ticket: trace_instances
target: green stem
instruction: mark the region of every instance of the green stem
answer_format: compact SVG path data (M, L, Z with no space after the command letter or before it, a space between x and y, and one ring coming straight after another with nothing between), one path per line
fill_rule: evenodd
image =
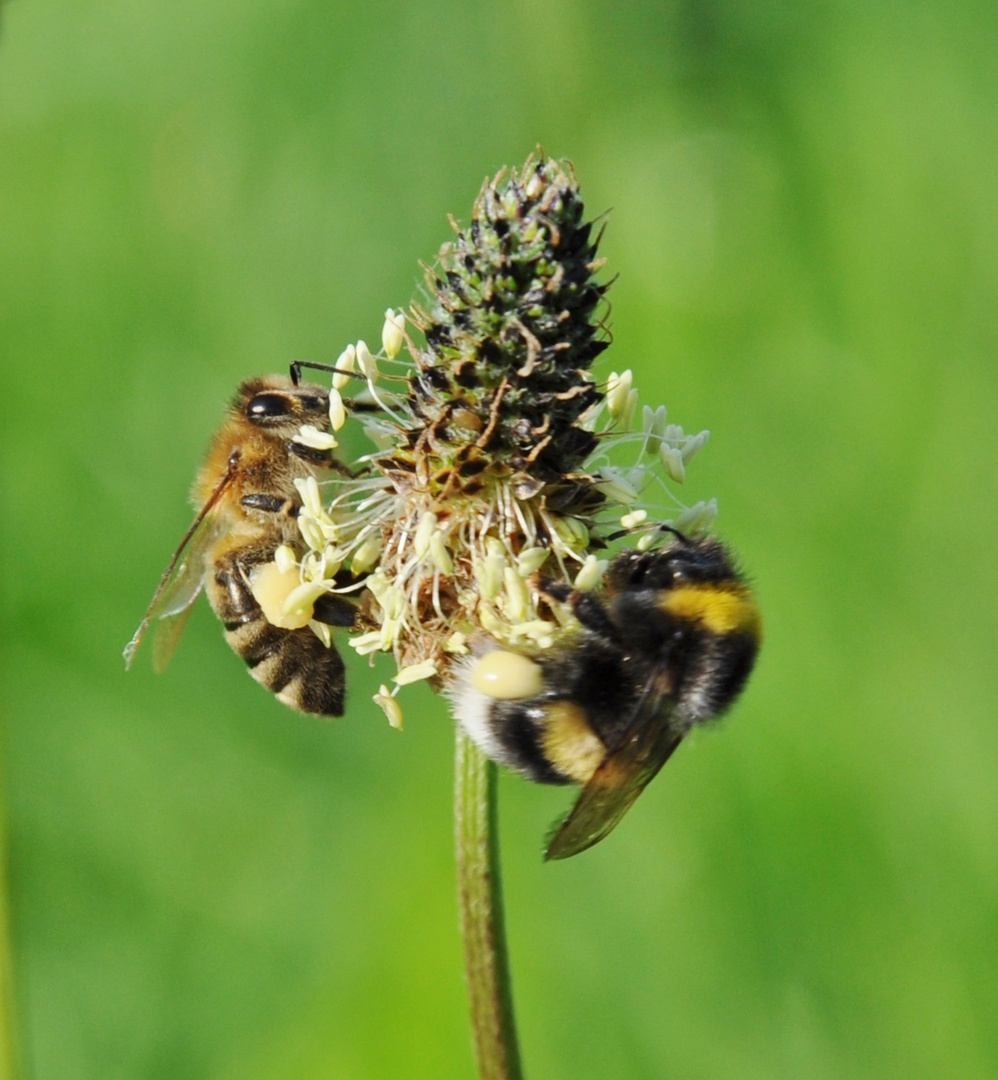
M496 767L459 728L457 736L455 792L456 845L460 915L473 1036L480 1080L523 1080L515 1027L503 913L498 832Z
M8 884L6 815L2 789L0 789L0 1080L17 1080L19 1074L16 1033L17 1023L14 994L12 953L10 931L10 918Z

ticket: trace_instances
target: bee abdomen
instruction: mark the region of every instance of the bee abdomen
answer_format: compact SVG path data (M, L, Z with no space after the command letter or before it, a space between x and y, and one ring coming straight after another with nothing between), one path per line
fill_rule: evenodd
M701 640L698 652L689 659L681 675L681 687L677 702L677 720L685 727L719 716L729 708L740 694L752 670L759 646L758 636L746 633L733 633L722 635L707 635Z
M233 650L248 663L252 677L276 695L282 703L303 712L323 716L341 716L344 710L345 690L345 677L343 661L334 647L327 648L308 627L292 630L275 627L261 617L226 632L226 638Z

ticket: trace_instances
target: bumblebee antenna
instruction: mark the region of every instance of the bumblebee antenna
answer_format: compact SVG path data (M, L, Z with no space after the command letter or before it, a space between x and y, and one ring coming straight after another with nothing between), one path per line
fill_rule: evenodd
M649 525L641 525L628 529L624 529L618 530L608 535L605 539L606 543L614 542L626 536L630 536L637 532L647 532ZM686 544L690 543L689 537L677 528L668 524L663 523L655 526L655 531L671 533L679 539L682 543Z
M664 524L659 524L658 531L671 533L686 545L690 543L689 537L677 528L671 525L662 523Z

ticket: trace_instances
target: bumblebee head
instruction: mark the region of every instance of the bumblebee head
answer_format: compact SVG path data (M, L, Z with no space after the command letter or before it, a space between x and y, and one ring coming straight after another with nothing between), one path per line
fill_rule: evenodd
M688 538L677 532L666 544L659 548L645 552L631 551L623 553L613 560L608 570L606 582L607 590L610 594L632 589L666 590L695 585L717 585L741 580L725 547L718 541L710 537Z

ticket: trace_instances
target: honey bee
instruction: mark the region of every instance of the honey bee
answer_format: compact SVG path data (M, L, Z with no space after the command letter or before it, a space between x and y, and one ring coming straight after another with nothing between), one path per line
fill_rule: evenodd
M672 529L672 538L661 547L647 552L627 551L612 559L600 593L578 592L565 583L540 579L539 591L571 606L581 628L563 644L530 656L489 643L461 666L451 692L456 718L486 756L540 783L584 785L575 805L549 838L544 858L561 859L578 853L605 839L694 726L723 714L742 690L752 669L761 639L761 622L753 595L724 545L712 538L689 538Z
M280 544L302 549L296 519L302 503L294 481L325 472L350 472L329 450L316 450L294 440L304 423L329 432L329 392L317 385L299 383L300 365L295 364L290 378L277 375L251 379L241 384L199 470L190 498L198 513L167 566L143 620L124 652L127 668L149 626L154 624L153 667L161 672L172 655L197 595L204 589L214 611L224 625L226 641L248 663L252 677L273 692L282 703L305 713L338 717L344 712L345 678L343 662L334 645L327 647L306 623L292 627L275 625L266 617L259 601L262 574L278 574L273 559ZM316 602L312 619L333 627L351 627L357 610L345 597L328 593Z

